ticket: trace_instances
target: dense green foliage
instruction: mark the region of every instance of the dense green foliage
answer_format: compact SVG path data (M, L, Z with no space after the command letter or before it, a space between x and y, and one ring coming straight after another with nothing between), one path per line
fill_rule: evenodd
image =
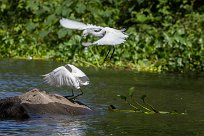
M126 43L118 46L111 62L104 63L104 67L110 65L134 68L138 70L159 71L188 72L187 71L204 71L204 37L203 33L204 27L204 2L201 0L156 0L152 1L146 0L54 0L49 0L45 1L41 0L34 0L30 1L24 0L2 0L0 3L0 15L1 19L0 30L0 57L26 57L30 56L38 58L45 58L61 60L68 62L76 63L80 65L89 65L100 66L107 52L111 48L108 46L94 46L86 48L82 46L80 42L81 38L81 32L66 29L60 26L59 21L61 17L69 18L87 23L118 28L126 28L129 35ZM95 40L91 36L89 40Z

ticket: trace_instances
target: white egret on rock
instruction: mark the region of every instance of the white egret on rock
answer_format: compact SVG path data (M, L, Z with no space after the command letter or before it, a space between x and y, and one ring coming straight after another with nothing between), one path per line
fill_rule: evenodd
M79 69L73 65L69 64L68 64L64 66L61 66L55 69L51 72L42 76L44 76L44 81L48 84L52 86L60 87L63 86L68 86L72 88L72 95L70 96L63 96L66 98L72 97L70 98L73 99L83 94L82 90L79 88L82 86L88 85L89 83L89 78ZM81 91L81 93L75 96L74 97L73 89L77 89Z
M98 45L106 45L115 46L121 44L125 42L128 35L124 33L125 29L118 30L113 28L107 27L103 27L90 24L85 24L81 22L76 21L64 18L63 17L60 21L60 23L63 27L71 29L82 30L83 30L83 37L85 37L89 34L90 34L97 37L101 37L100 39L92 43L82 43L83 46ZM104 62L106 58L110 52L110 49L104 60ZM115 47L111 55L111 58L115 50Z

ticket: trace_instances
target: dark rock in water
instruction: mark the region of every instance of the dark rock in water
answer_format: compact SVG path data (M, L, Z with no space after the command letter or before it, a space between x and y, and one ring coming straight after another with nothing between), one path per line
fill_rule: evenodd
M9 98L0 100L0 119L28 119L29 117L29 116L21 104L20 105L21 100L17 97L13 97Z
M0 119L25 119L32 118L32 116L54 115L68 115L68 116L93 114L93 112L90 108L79 102L73 101L71 101L67 99L62 96L55 94L49 94L44 91L41 91L37 89L34 89L22 95L13 97L7 98L0 100Z

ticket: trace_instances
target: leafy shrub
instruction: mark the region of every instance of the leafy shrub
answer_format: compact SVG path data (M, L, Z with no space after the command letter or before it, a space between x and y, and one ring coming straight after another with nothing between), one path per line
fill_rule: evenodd
M86 48L82 46L80 42L81 38L81 32L63 28L59 24L59 19L63 17L98 25L103 26L108 26L120 29L127 28L127 32L129 36L126 43L122 44L116 48L115 55L109 64L125 67L132 67L138 70L159 71L185 72L190 71L204 71L204 37L203 33L204 27L204 2L200 0L157 0L153 1L143 0L130 0L126 1L122 0L57 0L53 1L49 0L45 1L37 0L30 1L22 0L4 0L0 2L0 15L2 19L0 23L0 38L2 39L0 43L0 57L24 57L28 56L46 58L65 61L75 63L82 65L90 65L99 66L103 60L110 47L94 46ZM89 40L95 40L91 36Z

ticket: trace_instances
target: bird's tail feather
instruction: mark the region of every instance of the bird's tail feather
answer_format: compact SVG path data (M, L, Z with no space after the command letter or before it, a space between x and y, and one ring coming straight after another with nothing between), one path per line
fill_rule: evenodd
M125 32L126 30L126 28L123 28L119 31Z

